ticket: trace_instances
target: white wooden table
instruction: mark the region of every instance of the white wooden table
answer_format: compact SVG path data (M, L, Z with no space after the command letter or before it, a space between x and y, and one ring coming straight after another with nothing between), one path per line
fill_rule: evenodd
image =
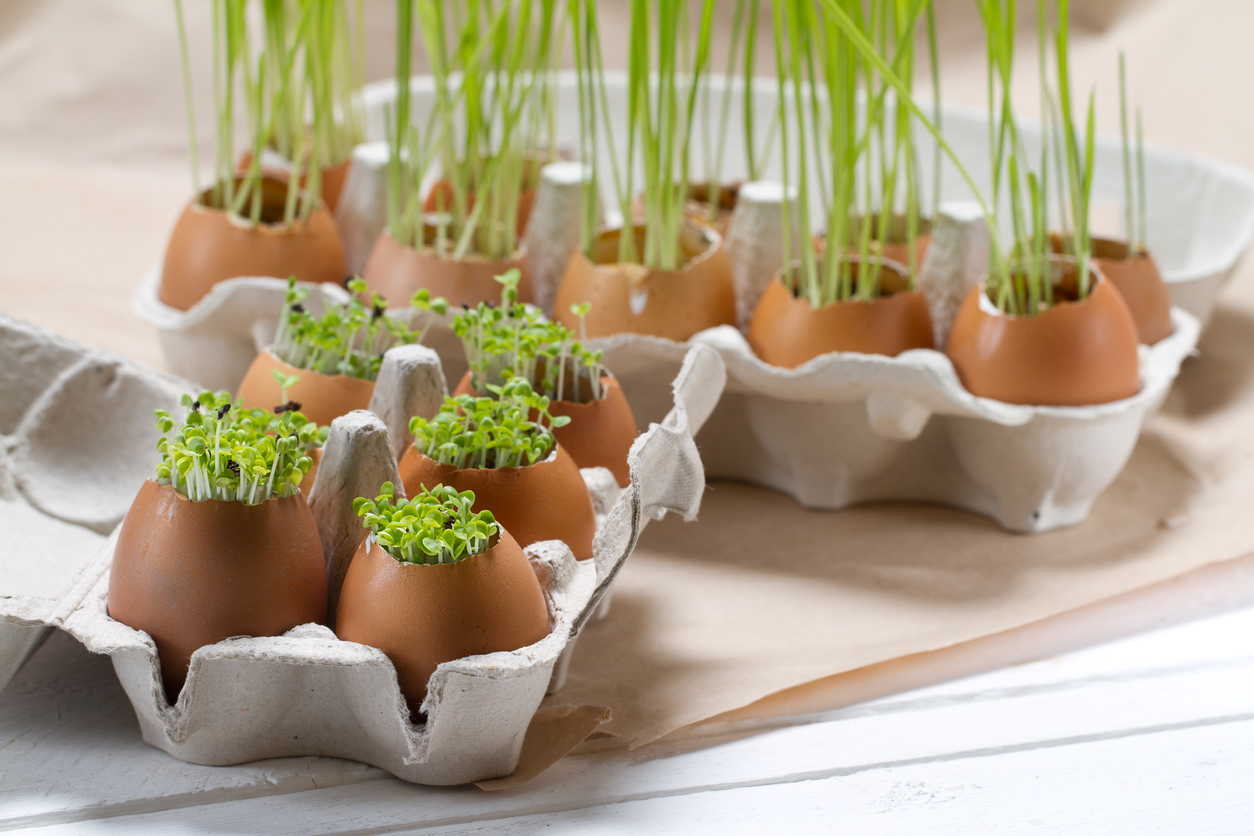
M1076 642L1076 634L1100 635L1185 619L1165 628L824 714L704 729L700 737L648 746L634 752L570 756L525 787L497 793L412 786L365 765L323 758L280 759L224 769L183 764L146 745L107 658L91 656L67 635L56 633L0 696L0 828L50 834L353 833L779 833L1103 833L1254 834L1254 560L1243 569L1214 572L1029 630L1018 642Z

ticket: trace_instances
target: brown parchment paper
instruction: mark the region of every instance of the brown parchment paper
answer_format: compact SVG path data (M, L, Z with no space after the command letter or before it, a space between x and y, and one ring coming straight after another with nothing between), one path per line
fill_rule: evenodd
M1241 269L1160 416L1151 423L1126 470L1080 527L1042 535L1009 535L980 517L938 508L880 505L831 514L807 512L785 497L737 484L712 484L698 523L653 522L619 578L609 619L589 626L579 641L566 690L550 699L527 738L527 769L505 781L513 784L534 774L595 728L614 745L634 745L755 702L742 716L814 709L884 692L882 682L917 682L905 668L933 667L932 677L967 673L958 657L936 649L1024 641L1031 630L1065 631L1069 612L1254 550L1254 276L1248 263ZM148 0L85 4L74 0L15 0L0 9L0 253L0 309L161 367L157 337L129 312L129 295L144 270L158 260L179 208L191 192L172 11ZM1130 98L1143 106L1148 141L1254 166L1254 132L1241 105L1254 95L1253 4L1238 0L1095 0L1077 7L1072 70L1076 90L1098 84L1098 130L1118 133L1117 49L1127 50ZM938 0L946 100L984 104L983 41L969 0ZM212 138L206 44L208 16L189 6L204 161ZM389 72L391 3L371 1L371 79ZM1016 101L1025 113L1037 113L1034 36L1025 15ZM1176 587L1160 584L1159 605Z

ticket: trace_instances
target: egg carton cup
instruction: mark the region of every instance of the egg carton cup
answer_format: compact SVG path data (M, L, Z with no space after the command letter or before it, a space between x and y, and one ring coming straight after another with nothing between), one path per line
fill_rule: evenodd
M109 571L119 523L157 458L153 408L174 409L191 384L0 314L0 606L0 688L54 627L67 630L93 652L110 655L148 743L188 762L223 765L274 757L319 755L348 758L379 766L410 782L448 785L500 777L514 771L530 720L546 692L560 688L575 637L600 605L647 522L672 511L692 520L698 510L705 479L693 435L712 411L725 382L724 362L709 346L692 346L672 384L672 407L665 419L638 437L630 452L631 483L621 490L603 468L583 470L599 521L592 560L578 562L558 540L534 544L526 551L547 598L551 629L548 637L521 650L463 658L440 665L430 681L421 723L413 723L389 659L377 649L338 640L328 627L308 623L275 638L235 637L195 652L186 684L174 706L165 701L154 642L147 635L113 620L106 614ZM396 476L396 452L407 442L398 415L445 383L422 373L439 362L430 350L410 345L388 352L376 391L377 400L393 402L383 417L361 410L335 421L310 498L334 590L364 533L351 517L351 499L365 487Z

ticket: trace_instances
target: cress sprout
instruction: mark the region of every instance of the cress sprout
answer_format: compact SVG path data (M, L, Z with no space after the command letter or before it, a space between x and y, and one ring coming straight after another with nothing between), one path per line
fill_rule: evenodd
M292 277L289 284L272 351L277 357L292 366L329 375L344 375L370 380L377 378L385 351L396 345L421 343L434 320L448 312L448 303L443 297L432 297L427 289L418 290L410 300L412 312L425 318L420 329L413 330L403 317L386 312L387 300L372 292L369 307L360 301L368 289L360 278L349 279L347 286L352 295L344 306L328 306L321 317L315 317L302 305L309 292L307 287L298 286ZM284 384L276 370L276 380Z
M495 397L476 398L468 395L447 398L436 416L428 420L418 416L411 419L410 430L414 437L414 447L439 464L453 466L459 469L487 469L526 466L546 459L556 444L551 428L562 427L571 420L566 416L552 416L547 412L550 399L534 391L528 381L520 377L512 377L501 386L489 385L488 389ZM528 420L534 412L536 421Z
M276 408L273 414L259 409L247 410L232 402L229 394L203 391L196 398L184 394L182 404L189 410L182 427L171 437L175 424L167 410L155 410L157 428L163 435L156 446L163 456L156 468L158 483L171 486L190 501L223 500L255 505L271 498L293 496L314 463L308 453L327 439L328 429L312 423L291 404Z
M393 482L385 482L374 500L362 496L354 500L353 509L369 530L369 537L391 556L402 563L421 564L453 564L487 551L499 542L500 528L491 512L486 510L476 513L472 510L476 495L470 491L458 492L452 487L440 485L422 491L413 499L396 498Z
M503 285L500 305L481 303L475 307L467 307L452 320L453 331L462 341L469 363L471 386L479 396L490 396L490 386L504 384L510 377L520 377L528 381L536 391L555 401L588 402L603 397L601 378L607 373L601 363L603 351L586 349L584 322L590 303L572 305L571 310L580 320L580 339L561 324L545 318L538 307L519 302L517 290L520 274L515 268L496 278Z

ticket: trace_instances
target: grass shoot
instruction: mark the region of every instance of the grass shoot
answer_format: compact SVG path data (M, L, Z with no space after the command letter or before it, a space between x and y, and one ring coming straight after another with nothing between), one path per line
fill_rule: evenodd
M555 63L559 56L556 0L495 3L484 0L398 0L397 97L395 112L387 115L391 158L389 170L388 225L391 235L404 245L417 248L432 247L439 257L459 260L475 254L494 260L509 259L518 250L518 210L523 191L535 187L541 165L552 156L545 135L551 137L555 100ZM413 27L416 23L427 53L436 90L432 118L423 132L412 124L408 84ZM422 187L431 165L437 163L441 186L434 191L435 212L424 213Z

